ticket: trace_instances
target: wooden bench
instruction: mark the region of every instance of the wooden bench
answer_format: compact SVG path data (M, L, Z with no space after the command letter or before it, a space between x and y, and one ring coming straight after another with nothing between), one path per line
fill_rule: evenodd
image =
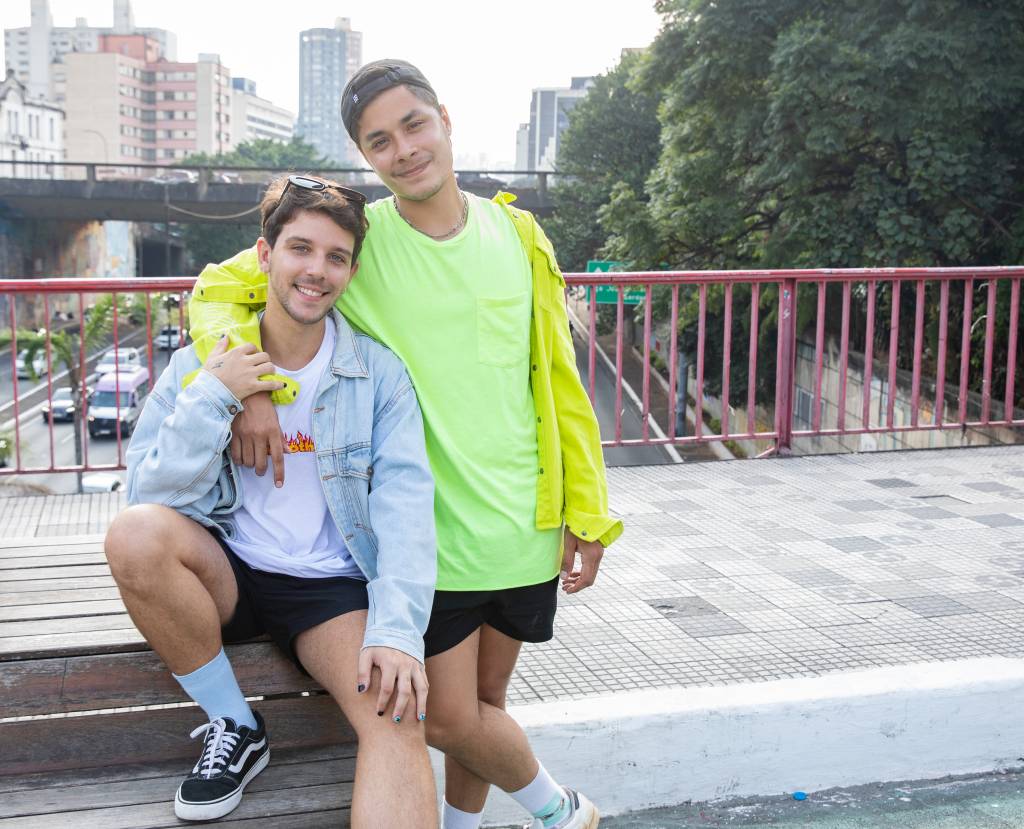
M138 634L123 607L102 553L102 535L0 541L0 826L4 829L52 829L56 827L138 829L188 825L173 816L174 790L201 751L200 741L188 739L191 730L205 721L202 711L190 704L164 666ZM268 641L228 646L228 652L245 695L265 697L255 705L266 718L273 753L269 767L249 786L240 806L217 825L279 829L347 826L355 759L354 734L333 701L309 678L304 676ZM139 706L170 706L142 711Z

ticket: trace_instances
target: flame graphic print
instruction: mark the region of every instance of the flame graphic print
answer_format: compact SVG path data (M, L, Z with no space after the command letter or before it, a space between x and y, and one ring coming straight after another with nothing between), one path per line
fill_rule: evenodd
M293 437L283 433L283 441L289 453L310 453L316 451L315 443L312 437L304 434L300 431L297 431Z

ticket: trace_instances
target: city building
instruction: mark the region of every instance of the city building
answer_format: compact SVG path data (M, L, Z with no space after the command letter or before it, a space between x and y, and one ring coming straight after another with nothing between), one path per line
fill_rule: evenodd
M195 63L164 60L157 42L142 34L100 36L98 52L66 54L63 58L67 159L103 163L149 163L172 164L196 153L222 153L233 149L230 72L215 54L201 54Z
M560 137L569 124L569 114L594 84L594 77L573 77L569 88L535 88L532 94L525 160L519 157L519 131L517 131L517 168L522 160L526 161L521 169L554 170L557 159Z
M314 28L300 32L300 68L299 115L295 130L297 134L316 148L318 152L340 166L362 166L362 162L341 121L339 114L341 95L345 85L362 63L362 33L351 30L350 18L337 18L334 28Z
M287 143L293 138L295 119L294 113L256 95L256 83L248 78L234 77L232 81L232 96L231 123L233 144L265 139Z
M530 123L521 123L516 133L515 156L515 164L514 169L517 171L525 171L530 169L529 164L529 141Z
M0 86L0 177L37 178L61 178L61 168L48 165L28 164L23 162L63 162L63 128L64 114L61 109L46 102L29 97L26 86L9 70Z
M169 61L176 61L177 43L175 34L162 29L135 26L130 0L113 0L114 27L90 27L85 18L77 18L74 27L54 27L48 0L31 0L31 26L4 30L6 68L13 71L17 79L27 87L29 97L35 99L44 98L58 104L62 103L54 74L65 56L71 53L101 52L101 37L112 35L141 34L155 42L161 55Z

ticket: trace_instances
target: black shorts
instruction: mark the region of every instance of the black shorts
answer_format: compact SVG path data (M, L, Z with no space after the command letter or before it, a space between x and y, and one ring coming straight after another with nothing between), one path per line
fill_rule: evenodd
M244 641L266 634L307 674L294 649L294 641L299 634L329 620L347 613L368 608L367 586L365 580L342 577L305 578L256 570L245 563L229 548L220 536L213 532L228 560L235 576L239 597L234 614L228 623L222 627L222 638L225 643Z
M430 657L446 651L465 640L484 623L517 641L534 643L548 641L553 637L553 622L557 605L558 576L552 580L528 586L489 591L436 591L431 615L425 637L425 656Z

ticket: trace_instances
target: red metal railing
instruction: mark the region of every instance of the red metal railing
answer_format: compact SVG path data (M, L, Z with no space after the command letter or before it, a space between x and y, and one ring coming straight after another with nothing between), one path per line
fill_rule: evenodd
M1015 418L1020 330L1020 287L1024 267L662 272L566 274L569 286L613 286L618 290L614 344L616 356L614 437L603 442L607 447L659 444L681 445L714 441L772 440L771 452L789 453L794 438L839 436L1024 425L1024 418ZM656 287L669 291L668 332L679 330L681 288L697 291L694 410L703 412L706 389L708 336L721 336L720 431L707 433L702 417L695 417L693 436L676 436L678 337L668 336L666 437L649 437L652 321L652 296ZM625 290L644 290L641 420L643 433L635 439L622 437L622 402ZM764 287L775 287L775 370L772 428L757 428L757 376ZM735 290L742 285L750 288L745 425L731 423L731 385ZM835 427L825 427L821 420L828 287L841 289L837 414ZM912 351L907 361L911 366L910 423L896 424L895 411L900 382L900 295L905 284L916 286ZM885 382L886 414L872 423L872 381L879 291L888 285L890 301L888 376ZM806 429L794 428L797 336L814 330L814 374L811 421ZM950 286L964 286L956 418L945 418ZM864 296L860 425L848 427L848 384L850 376L852 296L855 288ZM996 322L999 315L1007 319L1002 416L993 417L993 366L996 355ZM980 416L969 418L971 356L980 348L971 338L975 327L985 320ZM932 423L921 423L924 354L934 355L936 376ZM930 286L939 293L938 330L934 350L925 341L926 289ZM814 320L797 331L798 292L816 290ZM597 339L597 305L589 303L589 382L591 399L595 397L594 343ZM721 332L709 332L708 290L716 286L722 290ZM984 316L975 319L972 300L976 289L983 286L988 290ZM1008 307L997 307L998 287L1005 282L1009 285Z
M616 290L614 334L600 336L597 303L574 300L588 344L586 365L591 399L598 393L598 354L612 365L601 344L614 350L614 420L604 446L683 445L727 440L772 442L770 451L789 453L795 438L975 428L1023 426L1024 418L1014 418L1020 345L1020 290L1024 267L609 273L565 275L570 289L612 285ZM12 465L0 470L0 475L124 469L124 448L120 430L115 428L116 459L90 463L87 428L88 400L82 382L82 463L59 460L50 417L48 463L23 463L24 409L54 398L51 299L58 294L76 297L77 321L84 320L88 298L107 293L115 298L109 350L119 351L129 338L144 333L151 388L155 379L152 295L177 295L179 325L185 329L185 302L195 280L184 278L0 280L0 310L5 300L12 337L10 355L12 396L0 398L0 426L10 420L15 446ZM34 295L42 301L47 372L44 395L41 385L20 396L16 367L19 322L16 298ZM677 435L677 375L681 357L678 332L682 320L695 329L693 411L702 414L709 396L708 379L719 372L718 397L720 429L712 430L701 415L694 418L693 435ZM640 361L640 433L633 437L623 434L623 395L626 360ZM951 388L946 375L950 343L951 290L963 293L954 417L945 416ZM823 422L825 356L830 344L839 348L835 424ZM889 302L887 376L874 395L875 353L884 324L877 315L886 290ZM746 389L737 396L734 382L733 339L737 320L746 321ZM900 354L901 287L914 286L913 336L909 354ZM804 392L797 379L798 334L813 341L811 392ZM118 295L145 294L144 324L126 324L118 317ZM653 375L652 335L659 326L666 331L665 379ZM851 356L861 361L861 402L851 410L848 398ZM651 403L654 379L667 386L664 429L659 428ZM897 391L909 370L909 423L896 423ZM642 312L627 326L625 290L643 288ZM1005 381L998 413L993 414L993 371L1005 354ZM811 416L800 429L794 411L797 393L811 396ZM980 394L971 393L971 356L982 356ZM86 377L95 355L79 337L78 362ZM939 293L934 335L925 332L929 298ZM810 318L797 323L798 298L811 291ZM643 326L638 356L626 341L627 327ZM709 365L707 344L717 337L721 344L721 365ZM773 382L758 381L759 366L774 362ZM934 371L934 395L926 402L924 388L928 366ZM984 315L975 314L974 293L985 288ZM746 406L745 417L733 419L733 403ZM1006 320L1005 342L997 338L997 323ZM828 327L828 316L838 306L838 323ZM774 347L761 345L765 334L774 334ZM984 336L976 343L975 331L984 320ZM1006 283L1005 302L999 304L1000 286ZM831 286L841 299L828 302ZM681 297L696 313L684 313ZM743 302L737 307L736 294L743 290ZM932 416L921 417L928 402ZM852 343L855 328L863 337ZM712 299L721 309L708 310ZM864 315L853 318L855 305ZM849 425L851 413L860 423Z
M177 296L178 326L184 331L186 294L191 291L195 277L185 278L102 279L63 278L35 280L0 280L0 304L6 303L5 317L10 329L9 356L11 395L0 383L0 433L10 432L14 437L13 463L0 470L0 475L123 470L125 442L120 423L122 410L121 379L126 375L117 359L130 340L143 334L145 339L146 366L154 368L152 298L156 293ZM109 342L88 343L86 337L76 336L77 356L73 367L79 374L79 397L75 402L81 412L78 423L82 460L73 462L59 459L55 441L53 396L56 367L60 380L69 375L72 366L55 366L53 338L57 333L77 332L84 325L92 304L86 300L107 294L112 298ZM113 354L116 367L114 399L116 416L113 430L116 456L112 462L90 462L88 381L102 355ZM42 298L41 325L37 328L34 321L28 327L44 340L45 366L45 386L37 385L25 395L21 394L16 362L24 344L18 333L27 327L19 318L17 297L34 297ZM48 429L48 463L25 464L23 433L33 425L26 421L45 402L50 412L46 421ZM120 296L144 295L144 319L141 325L120 319ZM55 330L51 304L55 296L65 297L65 305L71 304L73 320ZM153 388L156 372L151 370L148 385Z

